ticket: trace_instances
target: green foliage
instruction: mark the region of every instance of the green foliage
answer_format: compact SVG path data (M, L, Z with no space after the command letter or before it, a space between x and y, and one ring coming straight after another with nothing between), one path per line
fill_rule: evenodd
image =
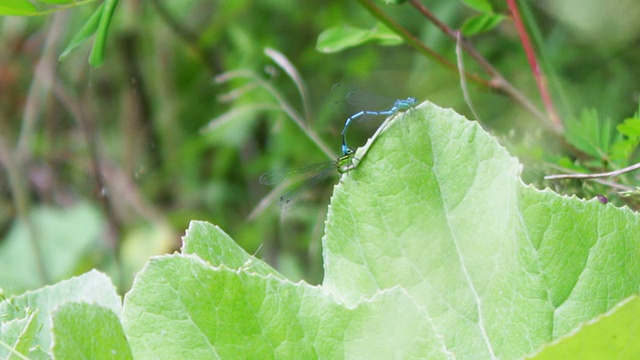
M469 7L481 13L467 19L462 27L462 34L465 36L471 36L490 31L507 19L504 15L495 13L490 2L486 0L464 0L463 3Z
M538 360L571 358L590 359L602 359L614 356L620 359L634 359L640 357L640 348L635 341L640 335L640 322L636 321L640 313L640 300L636 294L617 305L610 311L582 325L576 332L545 347L531 358Z
M0 14L7 15L18 15L22 16L27 15L32 15L36 13L36 7L28 0L6 0L1 2L0 3Z
M118 0L105 0L104 4L101 8L100 20L96 32L96 37L89 58L89 63L95 67L100 66L103 62L107 36L113 15L118 2ZM91 28L91 23L93 16L88 21L87 29ZM84 26L81 30L85 29Z
M120 3L126 10L115 13L116 0L82 7L93 2L0 0L0 14L39 15L73 7L63 17L3 18L0 87L0 181L0 285L8 295L41 288L6 300L0 304L0 357L23 354L30 358L98 356L145 357L210 351L213 343L223 355L248 346L247 354L264 349L283 356L293 353L331 357L522 357L551 342L573 349L572 342L588 342L594 352L611 338L594 339L584 322L602 323L621 341L634 338L635 309L624 310L624 319L616 318L616 303L637 291L637 218L622 203L639 210L637 177L631 173L597 182L572 180L542 182L549 170L586 173L616 170L638 162L640 116L634 98L639 74L632 40L637 38L637 4L581 4L581 13L561 3L540 7L518 2L560 118L568 127L549 135L542 120L515 99L542 109L535 81L512 25L496 27L504 21L513 22L504 3L495 1L421 1L386 7L382 1L326 1L299 6L295 2L262 0ZM261 172L334 159L346 113L341 113L330 90L335 82L348 82L392 98L412 96L464 112L473 104L483 125L525 163L523 181L586 198L605 193L609 205L527 188L518 178L521 166L479 128L430 105L398 117L367 151L359 150L360 167L342 177L331 203L323 247L320 241L328 197L302 203L295 211L283 212L272 204L279 194L257 184ZM235 238L204 222L192 222L181 253L154 258L139 272L149 256L175 251L179 234L193 218L216 223ZM458 59L454 34L459 29L467 36L483 33L462 44L473 48ZM365 121L350 128L353 144L372 132ZM89 62L95 68L108 56L107 66L88 70L82 45L95 34ZM588 18L615 8L614 27ZM49 287L40 287L96 267L112 278L94 272ZM121 306L112 282L127 296L124 313ZM442 33L419 5L451 31ZM458 76L462 63L467 73L463 90ZM323 250L326 277L321 287L306 285L321 283ZM52 66L60 48L65 61ZM138 274L132 291L126 292L134 274ZM515 88L521 97L503 96Z
M79 204L74 207L63 210L46 207L36 208L32 213L29 226L23 222L14 223L4 242L0 243L0 282L8 293L20 293L30 289L42 286L45 281L58 281L73 275L77 270L82 268L83 261L101 245L98 241L100 233L104 225L104 220L93 206L89 204ZM38 247L42 257L38 257L34 251L34 245ZM42 272L37 271L40 261L42 268ZM82 224L82 229L77 228L74 224ZM35 245L32 241L39 241ZM36 240L32 239L37 236Z
M52 326L53 342L52 351L55 357L61 359L85 358L98 359L132 359L131 352L121 325L119 317L114 311L106 307L89 303L86 301L75 303L70 302L62 304L52 312Z
M51 358L51 346L56 342L57 336L64 340L69 331L81 332L85 330L85 335L75 338L71 337L71 341L79 340L85 342L92 342L98 346L110 346L119 341L123 348L117 349L117 354L126 354L126 344L119 339L99 339L98 335L105 333L98 327L103 326L113 329L120 326L114 323L121 311L121 302L112 283L107 276L96 271L92 271L81 276L63 281L53 286L46 287L17 296L12 297L0 302L0 313L3 329L8 326L13 330L0 333L0 340L6 344L16 344L11 348L30 358ZM112 347L93 348L98 359L104 356L113 356ZM61 355L68 354L68 348L79 345L72 343L55 345L61 350ZM86 305L76 305L85 310L67 312L72 303L82 303ZM84 323L86 325L91 318L101 321L88 328L78 326ZM5 359L9 353L10 349L0 347L0 354ZM76 325L70 327L68 316L72 316ZM21 333L17 344L16 343L16 333ZM62 311L58 317L56 311ZM91 346L85 343L81 346ZM62 321L60 325L55 321Z
M493 30L497 26L501 24L506 18L506 17L500 14L481 14L468 19L462 27L462 31L463 35L467 36L471 36L486 32Z
M620 140L612 144L610 151L610 158L617 160L626 160L629 162L634 159L633 155L640 144L640 110L635 113L634 117L625 119L622 123L617 125L616 128L621 136Z
M369 42L376 42L384 46L389 46L398 45L403 42L402 38L392 31L382 23L377 23L373 28L369 29L356 28L348 25L333 27L324 31L319 35L316 47L318 51L326 53L338 52L348 48L359 46Z
M75 35L67 46L62 52L59 57L59 60L63 60L70 52L85 41L89 37L93 35L97 30L100 24L104 8L106 2L103 2L94 12L79 31Z
M520 164L480 127L449 110L425 103L409 113L396 116L377 137L357 151L358 167L344 176L334 190L324 240L325 278L322 287L291 282L264 262L248 254L219 228L204 222L191 222L181 253L153 258L138 275L130 292L126 293L122 312L113 286L96 272L1 302L2 323L14 330L2 334L2 342L25 355L67 357L90 354L140 358L230 358L241 354L249 358L394 358L517 358L532 354L546 344L556 341L554 346L537 355L544 359L552 350L564 353L582 339L594 339L587 349L600 349L604 357L617 354L603 346L609 341L630 353L639 351L635 338L638 310L635 300L616 308L616 304L637 292L639 281L640 221L636 213L624 208L562 196L527 186L519 180ZM43 329L31 339L30 351L16 343L16 327L30 332L35 324ZM615 331L616 337L602 337L602 331Z
M31 16L47 14L53 11L58 11L83 4L89 2L94 2L95 0L84 1L80 2L73 0L37 0L33 1L27 0L0 0L0 15L19 16Z
M569 118L566 122L566 138L569 143L587 154L597 159L607 158L606 157L613 142L617 140L612 121L610 119L602 120L600 119L596 110L592 109L590 110L583 110L579 119L573 119Z
M107 36L113 15L119 0L104 0L98 7L72 39L60 55L58 59L63 60L68 54L91 36L97 34L89 57L89 64L95 67L100 66L104 61ZM10 0L6 5L0 0L0 15L40 15L44 13L39 10L28 0ZM80 4L73 0L39 0L44 3L63 6L49 10L60 10Z
M640 120L638 112L632 117L615 126L615 122L610 119L602 119L596 110L592 109L583 111L579 119L570 118L565 122L566 128L565 139L573 146L585 155L577 160L572 160L566 156L550 161L568 171L578 173L598 173L609 172L626 168L631 168L638 160L637 148L640 143ZM607 192L616 197L623 197L625 202L633 205L638 193L634 178L631 174L620 174L617 178L617 191L615 192L602 187L593 187L594 190L589 190L589 184L582 185L587 194L597 194Z

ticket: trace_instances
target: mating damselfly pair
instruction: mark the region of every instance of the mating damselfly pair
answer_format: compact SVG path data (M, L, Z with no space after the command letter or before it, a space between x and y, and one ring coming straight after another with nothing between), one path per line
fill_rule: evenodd
M283 194L279 199L278 204L281 208L288 208L298 199L304 196L311 190L326 180L335 169L339 174L343 174L355 169L354 159L355 151L348 146L346 138L347 129L353 121L365 115L379 116L382 115L391 116L401 112L409 110L415 106L416 102L416 98L410 97L409 98L396 100L391 108L380 111L362 110L347 118L341 134L342 138L342 143L341 147L342 155L334 161L313 164L287 170L276 170L265 173L259 179L260 183L267 185L272 185L294 180L299 180L299 185Z

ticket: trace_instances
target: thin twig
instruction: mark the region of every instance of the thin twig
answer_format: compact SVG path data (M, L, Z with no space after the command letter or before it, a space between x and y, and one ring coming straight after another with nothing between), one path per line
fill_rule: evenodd
M31 219L28 191L28 182L23 181L26 176L22 171L29 162L33 146L36 125L43 108L43 103L50 90L57 59L55 49L61 37L61 31L66 19L65 13L59 13L53 16L53 22L50 26L40 59L38 61L26 102L22 125L14 153L10 153L10 144L7 142L1 145L3 152L7 152L6 164L14 200L19 218L23 221L27 228L29 244L32 248L38 275L44 284L49 283L51 279L48 273L44 259L43 248L37 229Z
M545 180L568 179L590 179L608 177L612 177L616 176L639 169L640 169L640 163L639 163L617 170L603 173L585 174L563 174L549 175L544 177Z
M248 70L237 70L221 74L215 77L215 83L223 83L235 78L247 78L256 82L274 97L278 102L281 108L316 145L331 159L335 160L338 155L320 139L316 133L308 126L302 117L280 92L268 82L264 80L253 72Z
M369 12L386 25L405 40L408 44L445 67L457 73L458 70L456 65L450 62L444 57L427 46L405 28L396 22L385 13L371 0L358 0ZM480 77L476 74L466 74L467 78L474 82L490 88L491 87L490 83Z
M474 116L478 122L482 122L479 116L474 107L468 90L464 69L464 64L462 51L461 44L461 34L458 30L457 34L456 53L458 63L460 82L461 87L465 101Z
M94 194L98 199L107 220L106 242L114 257L117 270L122 274L122 265L120 257L120 244L119 239L121 232L122 224L115 214L113 200L111 196L105 195L108 191L109 187L106 183L100 165L102 158L100 153L97 134L92 119L86 112L82 104L89 102L87 101L81 101L67 90L61 81L54 81L51 83L53 93L67 111L71 114L77 125L86 143L90 157L91 177L94 187Z
M545 124L549 124L554 131L558 132L558 130L542 112L525 96L508 82L491 64L466 41L463 38L460 43L465 52L469 54L478 64L492 79L488 82L484 81L483 84L490 88L503 93L512 98L519 105ZM409 0L410 4L414 7L429 20L433 23L445 34L453 40L457 42L457 37L456 32L447 25L439 20L432 12L417 0Z

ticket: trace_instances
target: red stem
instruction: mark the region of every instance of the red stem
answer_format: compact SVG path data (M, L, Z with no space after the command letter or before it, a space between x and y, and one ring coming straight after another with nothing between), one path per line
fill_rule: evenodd
M547 113L551 121L558 131L563 132L563 126L556 111L548 89L546 78L542 72L537 60L536 55L529 37L521 18L517 7L516 0L506 0L511 13L512 18L525 52L528 61L541 96Z

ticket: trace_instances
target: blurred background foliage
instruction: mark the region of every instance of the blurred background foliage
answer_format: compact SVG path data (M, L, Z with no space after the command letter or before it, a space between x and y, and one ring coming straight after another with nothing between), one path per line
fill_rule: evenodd
M613 203L638 208L634 196L621 197L619 191L634 195L638 177L630 173L608 181L543 181L543 175L558 172L595 172L615 170L637 162L636 150L640 133L638 110L640 40L640 2L629 0L608 3L592 0L518 1L518 6L547 81L549 91L562 126L554 128L547 114L506 2L415 0L399 5L368 1L303 1L281 0L187 1L119 1L108 31L103 65L94 68L86 63L92 46L86 41L58 62L58 56L97 8L95 2L40 16L0 18L0 285L5 293L18 293L97 267L111 275L121 292L129 288L131 279L151 255L175 251L190 219L206 220L219 226L245 248L291 278L318 284L322 279L321 237L331 185L287 212L273 205L279 194L258 183L258 176L265 171L335 159L339 151L340 134L345 118L355 111L345 104L344 96L331 89L338 83L391 99L413 97L453 109L471 119L476 118L464 98L457 67L456 44L418 10L418 3L453 30L464 28L468 43L544 116L536 116L493 87L480 65L467 55L463 57L466 73L484 79L484 84L467 77L467 90L481 124L525 164L524 181L582 197L605 194ZM372 9L378 9L455 67L449 69L407 43L392 30L382 25ZM362 145L378 123L351 126L350 143ZM304 98L286 71L297 71L309 93ZM283 103L291 106L308 128L306 134L283 109ZM334 152L328 155L308 134L314 134ZM273 61L280 54L285 62Z

